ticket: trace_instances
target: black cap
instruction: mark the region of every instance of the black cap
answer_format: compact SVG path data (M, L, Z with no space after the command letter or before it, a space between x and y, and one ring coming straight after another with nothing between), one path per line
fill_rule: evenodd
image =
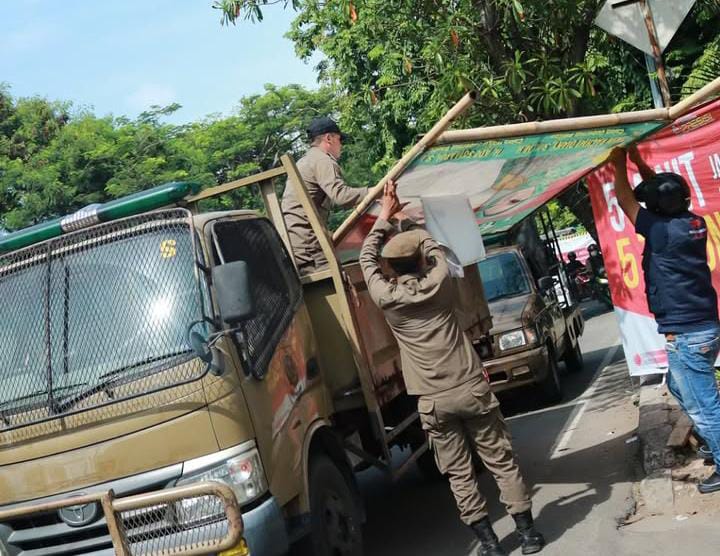
M341 132L340 128L334 120L328 117L323 117L312 120L307 129L308 137L310 141L319 136L328 133L335 133L340 135L342 141L347 141L349 137L345 134Z
M645 204L647 209L651 212L665 216L674 216L689 210L690 200L690 188L684 177L678 174L667 172L657 174L653 177L643 181L634 190L636 200Z

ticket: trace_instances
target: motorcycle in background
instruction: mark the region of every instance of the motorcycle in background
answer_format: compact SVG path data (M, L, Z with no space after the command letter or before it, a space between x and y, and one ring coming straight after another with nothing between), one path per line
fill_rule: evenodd
M596 299L609 308L613 308L608 279L604 267L600 267L597 273L593 273L588 269L577 272L573 278L574 282L576 295L579 301L586 299Z
M591 284L593 292L593 297L602 303L608 308L611 309L614 307L611 296L607 275L604 267L600 267L593 277Z

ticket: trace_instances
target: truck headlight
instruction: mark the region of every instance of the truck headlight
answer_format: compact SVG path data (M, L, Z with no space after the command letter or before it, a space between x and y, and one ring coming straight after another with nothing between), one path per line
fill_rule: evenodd
M535 344L537 341L537 334L534 329L527 328L525 329L518 329L504 334L500 336L499 343L500 350L504 351L517 348L522 346Z
M518 329L508 333L503 334L500 338L499 343L500 350L503 351L516 348L523 346L527 344L527 342L524 331L522 329Z
M178 486L207 481L215 481L225 483L233 490L240 505L251 502L265 493L268 489L264 471L258 451L254 448L246 452L226 460L207 469L180 479L177 483ZM222 513L222 509L218 512L218 504L209 504L206 496L180 501L177 509L183 522L197 522L205 520Z

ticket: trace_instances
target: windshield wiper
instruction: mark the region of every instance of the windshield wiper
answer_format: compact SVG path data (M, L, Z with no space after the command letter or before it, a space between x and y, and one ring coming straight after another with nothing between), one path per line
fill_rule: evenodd
M47 389L41 389L29 394L0 403L0 420L6 424L10 424L8 417L31 409L35 409L46 406L46 399L39 403L18 403L49 394ZM88 385L87 381L58 387L53 387L53 394L82 387ZM58 400L54 398L51 408L52 412L57 413ZM9 405L14 406L9 409L3 409Z
M82 401L98 393L103 392L111 399L115 396L111 389L120 384L130 382L164 371L176 363L168 361L192 353L192 349L186 349L166 354L162 356L156 356L113 370L98 377L101 381L94 384L89 388L68 399L62 401L59 405L61 412L66 412ZM121 376L126 372L153 363L158 363L137 373L128 373L127 376Z
M171 358L180 356L192 353L192 349L188 348L189 349L179 350L159 356L153 356L129 365L122 367L101 375L97 378L103 379L116 376L124 373L130 370L138 368L148 364L167 360ZM151 372L146 374L152 374Z

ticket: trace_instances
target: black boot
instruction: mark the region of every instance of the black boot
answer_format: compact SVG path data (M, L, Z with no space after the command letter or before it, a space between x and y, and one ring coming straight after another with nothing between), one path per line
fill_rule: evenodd
M481 520L474 523L471 527L480 541L481 545L478 551L479 556L507 556L507 554L500 545L498 538L493 529L490 521L488 517L486 517Z
M517 528L517 533L520 539L522 551L523 555L533 554L541 551L545 544L545 540L542 534L535 529L531 511L527 511L512 515L515 521Z

